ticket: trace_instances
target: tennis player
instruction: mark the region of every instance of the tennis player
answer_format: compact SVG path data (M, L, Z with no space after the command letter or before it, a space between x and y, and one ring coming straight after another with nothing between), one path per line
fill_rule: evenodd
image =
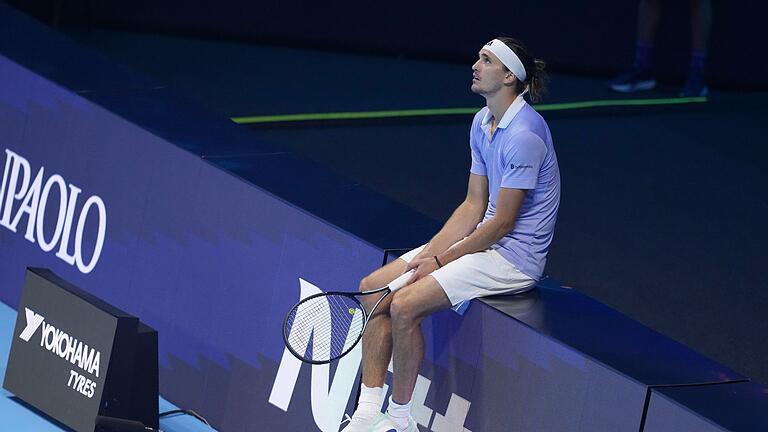
M418 429L410 413L412 394L423 357L424 343L419 323L433 312L458 306L474 298L488 295L519 293L532 289L542 275L553 234L559 204L560 190L559 169L549 129L545 121L523 98L526 93L536 102L544 90L544 63L528 54L523 45L512 38L500 37L489 42L479 50L477 62L473 65L471 91L486 98L486 106L475 115L470 132L471 165L467 195L440 231L429 242L376 271L361 281L360 290L370 290L387 284L406 271L415 270L407 285L386 298L369 323L363 339L363 380L358 407L344 432L414 432ZM392 391L386 414L379 412L385 397L383 386L390 358L394 368Z

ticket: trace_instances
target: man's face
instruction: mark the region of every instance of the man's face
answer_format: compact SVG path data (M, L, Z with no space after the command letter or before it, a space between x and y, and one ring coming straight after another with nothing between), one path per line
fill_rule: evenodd
M481 49L478 54L478 61L472 66L473 76L471 89L474 93L486 96L492 95L498 92L505 84L505 80L509 81L513 75L506 69L498 58L491 52L485 49Z

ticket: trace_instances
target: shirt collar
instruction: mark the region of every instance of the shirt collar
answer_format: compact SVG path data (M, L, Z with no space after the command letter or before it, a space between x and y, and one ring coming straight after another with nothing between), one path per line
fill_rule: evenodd
M500 121L498 122L497 127L503 129L507 127L511 122L517 114L526 104L525 100L523 95L519 95L508 108ZM481 125L485 126L489 124L493 116L489 108L482 120Z

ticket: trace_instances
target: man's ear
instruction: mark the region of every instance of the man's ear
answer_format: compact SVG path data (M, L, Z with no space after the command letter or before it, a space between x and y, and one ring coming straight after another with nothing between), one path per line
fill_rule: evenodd
M504 85L507 86L514 86L517 81L517 77L511 72L507 72L504 79Z

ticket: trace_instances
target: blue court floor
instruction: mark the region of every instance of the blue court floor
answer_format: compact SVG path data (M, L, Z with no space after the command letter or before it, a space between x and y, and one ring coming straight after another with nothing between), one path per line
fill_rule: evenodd
M27 432L69 431L69 429L59 425L42 415L15 401L12 394L0 388L0 431ZM16 316L16 311L0 301L0 373L4 378ZM205 425L198 420L190 416L176 414L160 420L160 428L166 432L206 432L215 430ZM179 408L160 396L159 401L159 413Z

